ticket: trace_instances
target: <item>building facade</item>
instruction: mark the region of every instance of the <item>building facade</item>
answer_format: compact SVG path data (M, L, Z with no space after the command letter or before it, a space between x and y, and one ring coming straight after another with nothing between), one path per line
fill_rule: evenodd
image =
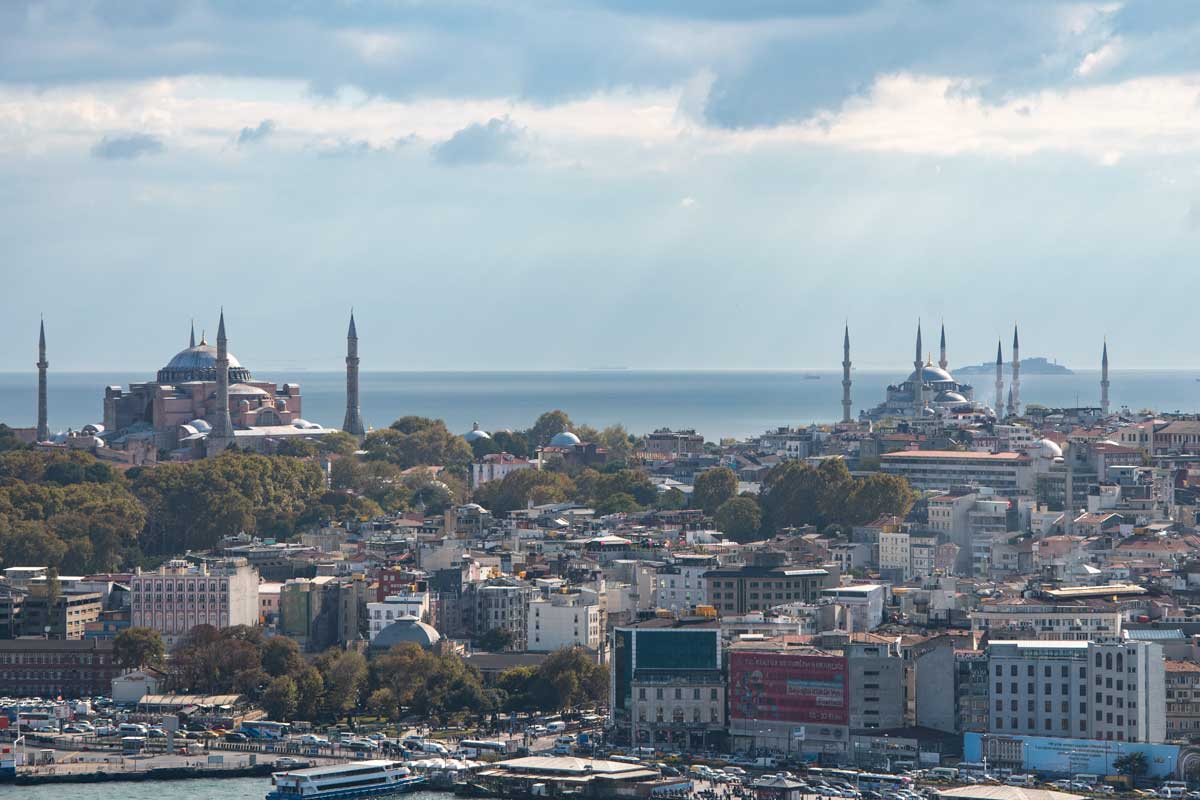
M6 695L21 697L62 697L66 698L106 696L111 692L112 680L122 674L113 654L113 641L100 639L64 640L37 638L24 638L0 641L0 682Z
M257 625L259 617L259 577L243 557L193 565L181 560L172 560L154 573L136 573L131 580L131 625L154 628L159 631L168 645L172 645L195 626L205 624L220 628L236 625Z
M559 594L555 593L546 598L538 598L529 603L527 620L526 649L531 652L550 652L565 648L579 646L599 653L603 640L601 607L595 602L588 603L582 594Z

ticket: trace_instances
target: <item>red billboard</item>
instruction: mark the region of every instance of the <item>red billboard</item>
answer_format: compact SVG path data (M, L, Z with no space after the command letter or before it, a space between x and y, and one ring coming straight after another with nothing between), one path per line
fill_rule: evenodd
M733 651L730 660L729 696L731 715L733 719L845 725L849 720L848 671L846 659L839 656L771 652Z

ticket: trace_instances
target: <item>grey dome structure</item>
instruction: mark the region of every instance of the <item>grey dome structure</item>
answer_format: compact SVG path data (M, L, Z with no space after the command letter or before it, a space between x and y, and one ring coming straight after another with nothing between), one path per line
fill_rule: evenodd
M935 365L927 364L922 367L922 376L925 383L953 382L955 380L949 372ZM906 380L910 382L915 382L918 378L918 373L914 370Z
M370 648L385 650L400 644L409 643L417 644L427 650L432 649L441 639L440 633L430 625L421 622L414 616L403 616L380 631L371 642Z
M489 433L481 429L479 423L475 422L471 431L468 432L462 437L469 443L479 440L490 439L491 437Z
M203 340L197 345L190 346L176 354L157 374L157 382L161 384L171 384L192 381L217 381L216 363L217 357L217 348ZM227 354L229 365L229 380L231 384L244 383L251 380L251 373L231 354Z
M557 447L573 447L581 443L580 439L577 435L570 431L562 431L554 436L550 441L550 446Z

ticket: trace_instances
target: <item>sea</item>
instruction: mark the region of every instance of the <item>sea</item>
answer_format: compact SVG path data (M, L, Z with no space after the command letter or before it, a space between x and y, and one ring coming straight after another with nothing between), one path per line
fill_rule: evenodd
M0 800L62 800L66 798L73 800L161 800L165 795L183 800L263 800L271 788L269 777L252 778L201 778L176 781L117 782L107 783L24 786L18 787L0 783ZM451 794L421 791L402 796L411 800L447 800Z
M599 428L619 423L636 435L664 427L695 430L713 442L723 437L746 438L774 428L835 421L841 418L841 371L673 371L600 368L586 371L496 372L417 371L363 372L360 377L361 411L366 425L379 428L406 414L444 419L451 431L467 432L476 421L487 431L527 428L546 410L562 409L575 421ZM1167 370L1111 371L1111 408L1152 409L1158 412L1200 412L1200 371ZM75 429L101 421L104 387L153 379L153 373L51 372L48 381L49 419L51 430ZM256 379L300 383L304 418L327 426L340 427L344 415L345 379L343 371L292 371L286 374L256 373ZM1099 371L1091 370L1065 375L1022 375L1021 402L1057 407L1099 404ZM0 421L14 427L30 427L36 423L36 372L0 372ZM892 371L855 370L852 391L854 414L883 400L887 384L903 381L906 376ZM992 402L991 376L972 375L977 398Z

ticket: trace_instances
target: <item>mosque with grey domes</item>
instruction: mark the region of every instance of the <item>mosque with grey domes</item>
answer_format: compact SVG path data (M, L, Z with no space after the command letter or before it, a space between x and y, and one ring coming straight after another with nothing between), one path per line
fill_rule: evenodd
M104 441L117 450L140 438L178 458L192 458L215 454L231 446L268 453L284 439L320 437L332 430L302 418L302 399L299 384L255 380L247 369L228 351L224 316L222 311L215 348L202 336L197 344L193 327L188 347L176 354L157 374L154 381L104 389ZM364 431L359 411L357 335L354 317L351 313L348 335L347 366L347 409L343 429L360 437Z
M872 422L886 418L917 419L931 419L952 417L969 418L998 416L993 408L975 398L974 386L958 381L948 369L947 349L945 327L941 328L939 361L935 364L923 353L921 328L918 322L912 373L903 382L887 386L885 400L874 407L861 413L862 421ZM850 423L850 365L849 331L847 326L844 339L843 382L843 422ZM1013 380L1014 388L1019 386L1019 367L1015 367Z

